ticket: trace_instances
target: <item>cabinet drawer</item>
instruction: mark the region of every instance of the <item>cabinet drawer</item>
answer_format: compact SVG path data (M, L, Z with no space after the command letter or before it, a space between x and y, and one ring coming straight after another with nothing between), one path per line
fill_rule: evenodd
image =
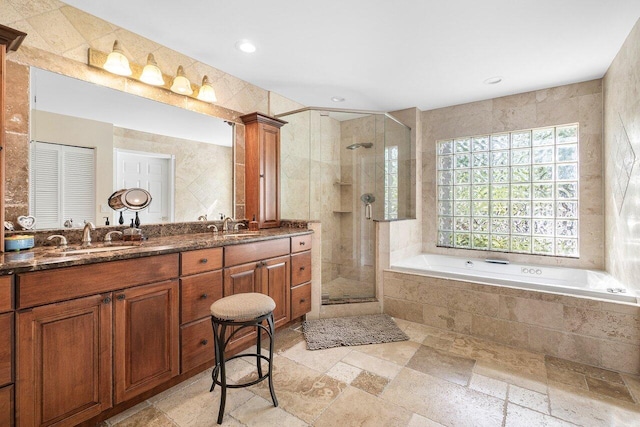
M311 233L306 235L296 236L291 238L291 252L294 253L310 250L312 242L312 237Z
M252 243L233 245L225 247L225 266L232 266L275 257L289 254L290 250L290 238L279 239Z
M298 286L291 289L291 320L295 319L311 311L311 282L303 285Z
M14 313L7 313L0 315L0 386L13 382L12 381L13 337L13 332L14 328L13 321Z
M222 271L220 270L181 278L181 323L187 323L201 318L210 316L210 308L211 304L223 296L223 290Z
M311 254L310 250L305 252L299 253L291 256L291 286L296 286L311 280Z
M223 249L221 248L214 248L191 251L181 253L181 275L186 275L195 274L218 269L221 269L223 265L222 261L223 253Z
M18 308L23 308L71 299L154 282L178 278L178 254L163 255L93 264L20 274L17 278L17 302Z
M0 279L0 313L12 310L13 308L13 295L12 276L2 276Z
M181 327L181 352L182 356L181 365L181 372L184 373L194 368L214 359L214 342L212 325L209 317L201 320Z
M13 385L11 385L0 389L0 426L13 426L13 415L14 389Z

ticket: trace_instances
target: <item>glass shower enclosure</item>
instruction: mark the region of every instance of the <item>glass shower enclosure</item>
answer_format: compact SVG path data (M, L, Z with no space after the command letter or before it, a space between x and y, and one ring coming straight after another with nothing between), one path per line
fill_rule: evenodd
M411 146L410 129L388 114L384 113L308 108L277 115L288 122L281 130L281 210L283 219L303 219L320 221L322 228L322 304L374 301L376 297L375 274L375 221L390 220L415 217L415 174L410 173L415 165L415 154Z

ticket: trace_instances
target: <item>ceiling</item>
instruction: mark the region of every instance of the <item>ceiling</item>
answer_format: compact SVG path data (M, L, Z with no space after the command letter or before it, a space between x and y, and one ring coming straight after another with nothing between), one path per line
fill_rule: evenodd
M316 2L296 0L246 1L216 0L114 0L104 1L64 0L69 4L254 84L309 106L390 111L412 107L426 110L593 79L602 77L640 15L640 0L424 0L328 0ZM241 52L234 47L239 39L250 39L258 47L254 55ZM493 85L484 84L485 79L501 75L503 82ZM345 98L345 102L331 102L333 95Z

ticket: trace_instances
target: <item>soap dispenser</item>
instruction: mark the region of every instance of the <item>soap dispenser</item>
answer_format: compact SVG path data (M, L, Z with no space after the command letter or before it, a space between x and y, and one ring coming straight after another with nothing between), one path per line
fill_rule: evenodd
M253 217L252 221L249 222L249 230L252 231L259 231L259 225L256 219L255 215L253 215Z

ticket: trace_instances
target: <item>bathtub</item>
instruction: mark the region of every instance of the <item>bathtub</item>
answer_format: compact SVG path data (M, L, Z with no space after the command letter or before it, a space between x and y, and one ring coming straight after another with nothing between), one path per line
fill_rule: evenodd
M390 270L397 271L415 273L432 277L453 279L485 284L513 287L522 289L542 291L603 299L631 303L637 303L636 296L622 284L604 271L511 263L505 264L489 262L483 259L467 258L430 254L423 254L392 264Z

